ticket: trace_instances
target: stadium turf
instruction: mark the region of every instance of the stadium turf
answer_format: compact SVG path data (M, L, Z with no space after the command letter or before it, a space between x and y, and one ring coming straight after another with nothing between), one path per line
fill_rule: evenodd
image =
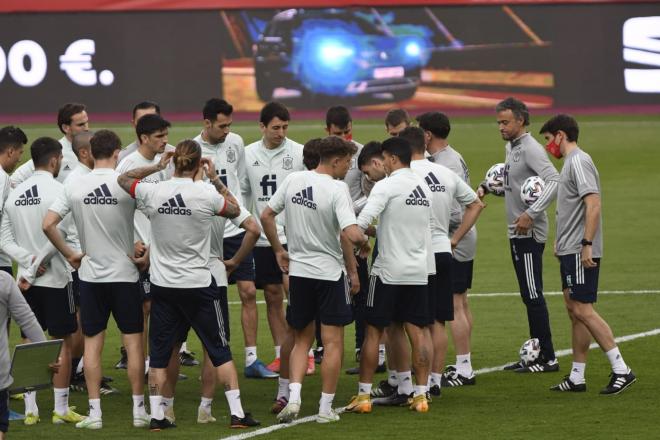
M270 438L376 438L399 439L414 437L439 438L657 438L660 423L657 415L660 368L659 334L620 343L622 354L638 376L638 382L620 396L602 397L597 392L608 382L609 364L598 348L591 351L586 373L588 392L577 394L552 393L547 389L569 372L570 357L560 357L561 372L531 376L498 371L478 375L476 386L459 389L444 389L442 397L433 401L427 414L412 413L405 408L375 408L371 415L343 414L340 423L321 426L311 422L266 434ZM658 116L608 116L578 117L581 126L580 145L591 154L599 170L603 193L604 255L600 281L600 291L623 291L600 296L597 307L617 336L636 334L660 328L660 262L658 222L660 211L657 194L658 170L657 134L660 130ZM125 371L112 369L119 356L119 336L111 321L104 353L104 373L115 378L113 383L122 393L102 398L104 429L93 432L76 430L73 426L51 425L52 391L38 392L41 423L29 429L18 422L10 422L10 438L97 438L142 437L214 439L251 432L229 430L228 409L222 391L218 389L213 409L217 424L196 425L196 412L199 401L199 367L181 367L189 379L178 384L175 405L178 428L156 434L131 427L131 399ZM474 296L470 302L474 317L472 360L475 369L495 367L517 359L517 349L527 337L527 325L523 303L514 295ZM478 254L475 264L474 293L515 292L517 288L506 239L503 200L491 197L478 223ZM504 159L504 150L493 118L454 118L450 143L464 155L472 175L472 187L476 186L489 166ZM266 426L275 424L275 418L268 411L276 390L276 381L247 379L240 378L243 406ZM570 328L560 295L547 296L556 350L570 348ZM238 295L233 287L229 289L232 345L240 374L244 360ZM307 377L303 386L301 417L316 414L320 390L320 373ZM300 142L324 134L322 121L292 121L289 137ZM380 120L354 122L354 138L361 142L384 138L385 132ZM268 363L273 356L264 304L259 306L259 358ZM544 278L546 291L560 291L558 265L549 242L545 255ZM357 377L342 375L334 406L343 406L356 391ZM177 124L171 129L170 143L199 134L200 124ZM43 136L62 137L54 126L23 126L30 140ZM236 123L232 128L249 143L260 137L256 124ZM345 368L353 366L353 325L346 328ZM125 145L135 138L129 126L103 126L117 130ZM87 402L85 394L73 392L69 401L85 414ZM533 115L531 131L535 136L545 117ZM191 334L188 347L201 354L198 339ZM11 401L10 408L22 412L23 402ZM13 326L11 343L17 343L18 330ZM454 357L451 347L447 363L453 363ZM92 128L101 128L90 115ZM554 225L554 208L548 211Z

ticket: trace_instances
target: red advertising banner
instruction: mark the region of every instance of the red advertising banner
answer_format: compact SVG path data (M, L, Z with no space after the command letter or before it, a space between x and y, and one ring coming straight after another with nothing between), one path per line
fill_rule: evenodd
M68 0L64 1L42 0L32 0L27 2L23 0L3 0L0 4L0 13L17 12L64 12L145 11L168 10L189 10L248 9L310 7L318 8L323 7L378 6L400 7L442 5L497 5L554 4L639 3L650 3L656 0L515 0L417 0L411 1L391 0L338 0L326 3L312 0L254 0L247 3L242 0L96 0Z

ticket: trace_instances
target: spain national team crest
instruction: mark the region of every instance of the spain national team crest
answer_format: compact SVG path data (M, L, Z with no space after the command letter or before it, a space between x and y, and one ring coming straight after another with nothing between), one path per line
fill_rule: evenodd
M291 170L293 167L293 158L290 156L288 155L283 158L282 167L285 170Z
M230 147L229 147L226 153L227 161L229 163L234 163L236 160L236 152Z
M518 148L518 150L513 151L512 156L513 161L515 162L519 162L521 154L521 152Z

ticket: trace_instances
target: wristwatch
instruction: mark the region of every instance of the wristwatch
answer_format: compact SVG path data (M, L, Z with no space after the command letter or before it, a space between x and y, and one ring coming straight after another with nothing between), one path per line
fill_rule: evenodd
M593 242L586 239L584 237L581 242L581 245L584 246L592 246Z

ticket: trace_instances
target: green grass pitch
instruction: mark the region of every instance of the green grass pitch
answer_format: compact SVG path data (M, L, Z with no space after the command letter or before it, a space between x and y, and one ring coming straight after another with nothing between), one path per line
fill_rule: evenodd
M547 391L569 371L570 357L560 357L561 373L521 376L501 371L477 376L477 386L443 390L442 398L433 400L428 414L413 413L405 408L375 408L371 415L343 414L340 423L325 425L307 423L269 433L266 437L291 440L316 436L326 439L355 438L378 438L399 439L422 436L428 438L578 438L582 439L621 438L642 439L659 437L658 394L660 382L660 348L658 335L621 343L622 353L640 380L621 396L603 397L597 391L608 382L609 364L598 348L591 351L586 372L588 391L574 396ZM600 291L624 291L628 293L601 296L596 306L618 336L634 334L660 328L659 268L660 262L658 222L660 207L657 196L660 120L657 116L614 115L581 117L580 145L591 154L599 170L602 181L605 253L600 282ZM199 403L199 367L181 369L190 378L178 384L175 405L178 428L156 434L132 428L130 391L124 371L112 369L119 356L119 336L111 319L104 354L104 374L112 376L122 393L102 398L104 429L93 432L76 430L73 426L51 425L52 391L39 392L38 400L42 421L35 427L25 427L19 422L11 422L9 436L18 439L56 438L71 439L141 438L145 437L215 439L251 431L235 432L228 429L228 408L221 389L217 392L213 411L219 422L209 425L196 425L196 410ZM516 359L518 347L528 337L524 307L517 296L475 296L470 300L474 321L472 356L475 369L494 367ZM502 199L490 197L478 223L478 254L475 264L473 293L516 292L517 286L509 254ZM503 143L493 117L454 118L450 142L467 160L475 187L490 165L504 160ZM232 347L239 372L243 405L266 426L277 423L268 411L276 390L276 381L241 378L244 359L238 295L233 287L229 289ZM551 295L547 297L556 349L570 348L570 327L561 296ZM304 381L302 417L315 414L320 393L320 376L318 372ZM299 142L324 134L322 121L293 121L288 136ZM354 136L360 143L386 137L380 120L355 121ZM546 291L560 291L559 267L549 243L545 253L544 278ZM259 357L268 363L273 357L272 343L265 318L265 305L259 305ZM343 406L355 392L357 377L342 374L334 406ZM174 124L169 134L171 143L199 134L201 123ZM235 123L232 129L244 137L246 144L260 138L256 123ZM24 127L31 141L40 136L61 137L55 126L34 125ZM92 128L114 128L126 145L135 138L130 126L96 124L91 114ZM345 367L353 366L354 333L352 324L346 328ZM71 404L86 413L86 394L71 393ZM530 130L534 136L546 118L535 115ZM197 353L202 353L198 339L191 333L188 346ZM11 400L11 408L22 413L23 403ZM11 344L17 342L18 330L13 327ZM454 355L450 347L447 363L453 363ZM650 293L630 293L634 290L650 290ZM550 217L554 222L554 208L549 209ZM549 237L554 240L553 225Z

